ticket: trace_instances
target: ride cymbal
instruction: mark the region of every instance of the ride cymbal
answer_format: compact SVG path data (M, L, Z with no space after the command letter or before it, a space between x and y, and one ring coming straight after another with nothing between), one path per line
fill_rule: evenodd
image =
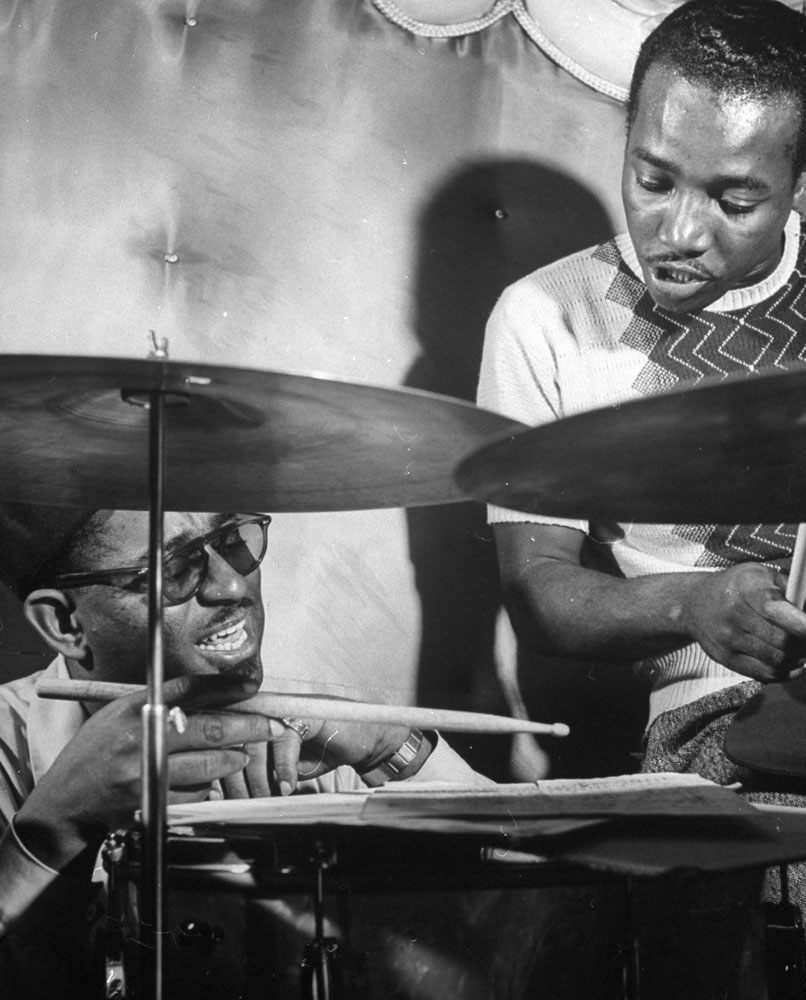
M735 717L726 733L724 747L727 756L735 762L756 771L806 779L806 673L802 673L791 681L767 684L744 704Z
M446 503L469 499L451 477L457 460L491 437L524 427L466 402L421 391L356 384L324 377L160 360L10 355L0 357L0 497L3 501L120 509L149 509L147 401L151 392L162 391L166 400L166 463L165 510L208 510L335 511Z

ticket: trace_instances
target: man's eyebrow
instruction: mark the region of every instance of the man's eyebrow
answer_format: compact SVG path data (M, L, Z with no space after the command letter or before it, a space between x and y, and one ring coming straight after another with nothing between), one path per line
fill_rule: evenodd
M637 146L632 151L634 156L639 159L658 169L672 173L676 172L675 164L653 153L645 147Z
M758 177L751 174L736 173L719 175L713 179L712 185L722 190L730 188L741 188L752 191L769 191L769 185ZM673 174L678 172L675 164L653 153L648 149L638 146L633 151L633 155L637 158L660 170Z
M171 538L166 544L164 550L166 556L170 556L195 540L213 531L234 520L237 516L234 512L218 513L212 517L210 527L205 532L200 532L196 529L187 528ZM148 559L148 550L141 554L138 562L146 563Z
M715 182L718 187L723 190L733 188L738 188L745 189L749 191L758 191L765 192L769 190L769 185L761 179L751 174L739 174L735 175L728 174L717 177Z
M189 528L181 532L175 536L166 544L165 549L166 554L169 555L181 549L195 540L219 529L236 518L236 514L228 512L216 514L212 516L209 528L201 533L197 530Z

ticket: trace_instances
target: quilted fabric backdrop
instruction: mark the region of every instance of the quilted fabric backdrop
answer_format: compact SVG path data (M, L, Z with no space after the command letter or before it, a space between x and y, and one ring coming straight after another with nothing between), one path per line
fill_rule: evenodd
M623 126L621 95L641 35L669 3L568 3L382 0L0 0L0 232L0 352L145 358L151 332L168 339L172 359L332 375L387 386L412 386L472 399L486 316L504 285L537 266L609 236L623 225L618 195ZM518 654L500 610L494 551L480 503L446 507L276 516L264 576L268 612L264 656L269 686L317 688L352 697L507 711L500 676L513 677ZM599 718L613 684L587 664L566 706L548 666L521 663L534 717L562 716L589 700ZM0 608L0 667L5 678L39 667L47 659L6 594ZM608 769L609 736L593 727L594 770ZM489 771L504 776L509 742L499 756L477 746ZM584 38L595 39L593 57L586 66Z

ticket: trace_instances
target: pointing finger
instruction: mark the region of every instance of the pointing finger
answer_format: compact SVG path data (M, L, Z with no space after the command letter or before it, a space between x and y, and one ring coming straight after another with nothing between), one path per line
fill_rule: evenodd
M264 742L272 738L272 721L264 717L254 714L203 712L188 716L186 729L181 733L171 730L169 738L169 752L232 746L242 746L243 744Z

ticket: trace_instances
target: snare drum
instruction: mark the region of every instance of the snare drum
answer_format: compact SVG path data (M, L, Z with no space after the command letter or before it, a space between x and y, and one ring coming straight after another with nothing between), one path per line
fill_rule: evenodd
M453 1000L512 1000L534 994L532 987L541 949L549 942L554 954L541 971L541 995L597 998L614 996L622 973L618 941L624 894L621 880L544 865L535 857L489 859L477 837L447 832L417 830L403 820L395 829L360 826L328 817L327 822L255 826L234 822L171 831L167 843L167 907L163 973L164 995L198 1000L320 998L314 967L322 950L329 978L324 996L362 1000L398 998ZM142 834L136 831L107 851L110 886L109 978L126 982L118 994L127 1000L148 994L139 984L138 894ZM569 962L558 961L556 947L561 939L569 949ZM322 884L322 911L317 913L317 885ZM591 944L604 927L607 940ZM570 974L568 991L561 987Z
M404 813L377 825L361 822L348 797L323 795L258 803L210 803L209 822L204 808L170 831L166 846L167 872L163 994L202 1000L491 1000L550 997L554 1000L609 1000L651 996L653 1000L712 1000L715 995L742 1000L764 994L746 986L763 978L763 947L758 933L760 873L713 873L692 878L628 878L499 849L491 857L489 833L471 833L448 817L433 817L426 827ZM125 986L107 996L129 1000L150 995L140 984L138 899L142 834L136 831L107 851L110 897L109 970ZM258 810L264 811L261 823L251 821Z

